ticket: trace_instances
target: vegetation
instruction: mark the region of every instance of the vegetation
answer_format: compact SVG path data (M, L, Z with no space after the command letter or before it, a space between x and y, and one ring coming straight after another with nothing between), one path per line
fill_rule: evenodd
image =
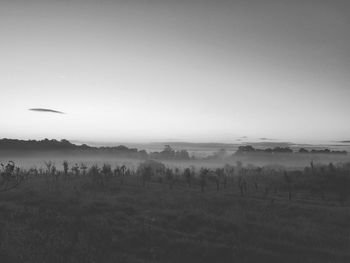
M246 166L239 162L216 169L187 167L188 168L169 167L158 161L149 160L142 163L135 170L124 165L113 167L109 164L89 166L64 161L56 166L54 162L46 162L46 169L21 169L12 162L2 166L1 174L0 213L0 262L285 262L348 262L350 258L349 246L350 222L349 196L350 182L350 164L337 165L317 165L312 162L302 171L287 171L283 168Z
M94 147L86 145L87 144L77 145L72 143L67 140L60 140L62 141L44 139L40 141L32 140L24 141L26 140L6 139L0 139L0 150L5 151L35 152L45 152L49 151L60 152L66 152L64 153L75 151L95 154L98 153L110 154L114 156L141 159L145 160L148 159L180 160L189 160L190 158L189 153L185 150L174 151L169 145L165 145L164 150L160 152L153 152L148 154L145 150L139 150L135 148L129 148L122 145L110 147Z
M29 141L8 139L0 139L0 154L2 150L7 153L10 151L15 151L20 152L22 156L33 152L38 153L42 152L45 153L49 151L58 152L65 154L72 153L81 153L93 155L100 154L104 154L116 157L121 157L142 160L149 160L151 159L168 161L177 160L181 161L196 160L214 160L227 161L244 156L248 157L257 154L272 157L272 154L285 155L289 154L295 157L302 157L306 154L316 157L320 155L327 156L329 155L344 156L348 155L346 151L337 151L326 149L310 149L300 148L299 150L295 151L288 147L278 147L262 149L255 148L251 145L239 146L236 152L230 155L224 147L211 155L203 157L198 157L190 156L189 152L185 149L177 150L173 149L170 145L165 145L162 151L148 152L134 148L129 148L122 145L110 147L93 147L85 144L81 145L77 145L65 140L58 141L45 139L40 141L30 140Z
M248 145L246 146L240 146L237 151L236 154L257 153L294 153L292 149L288 147L279 147L263 149L257 149L252 146ZM301 153L305 154L309 153L314 154L340 154L345 155L348 153L345 151L332 151L328 149L322 149L318 150L314 149L308 150L304 148L300 148L296 153Z

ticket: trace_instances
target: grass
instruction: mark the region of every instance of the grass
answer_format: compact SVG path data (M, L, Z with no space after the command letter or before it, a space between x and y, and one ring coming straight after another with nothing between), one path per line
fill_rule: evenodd
M305 192L300 192L289 201L287 192L281 191L264 198L263 188L256 191L249 189L247 195L241 196L237 185L229 183L227 188L216 191L216 185L210 183L203 194L198 185L191 189L177 183L170 191L168 184L154 181L144 188L136 176L130 176L122 185L117 178L113 178L102 186L95 186L88 176L67 180L55 180L42 177L32 178L17 188L7 192L0 193L0 262L168 262L350 262L350 210L348 204L341 205L330 200L323 201Z

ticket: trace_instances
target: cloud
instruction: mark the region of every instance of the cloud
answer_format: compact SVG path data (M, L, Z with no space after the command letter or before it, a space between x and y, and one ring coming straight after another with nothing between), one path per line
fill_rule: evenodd
M41 108L32 108L28 110L31 110L29 111L42 112L56 113L59 114L66 114L63 112L51 109Z

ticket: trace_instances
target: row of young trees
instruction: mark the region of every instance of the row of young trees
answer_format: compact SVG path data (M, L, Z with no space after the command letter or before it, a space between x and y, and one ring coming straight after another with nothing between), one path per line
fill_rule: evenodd
M176 186L192 188L199 188L201 192L205 192L209 188L215 187L217 191L231 187L237 187L241 196L245 196L249 193L262 193L264 199L278 192L288 192L288 200L292 200L297 193L306 192L317 195L324 201L327 197L335 196L341 204L345 204L350 194L350 163L336 166L331 163L327 165L316 165L312 162L302 171L297 170L293 171L287 171L279 167L267 167L243 166L241 162L237 162L236 165L226 165L221 168L209 169L204 167L197 169L193 166L181 169L177 167L173 168L165 166L163 163L153 160L142 161L136 170L123 165L112 168L110 164L104 164L100 167L96 164L89 167L83 163L79 164L69 164L67 160L62 163L62 169L57 168L53 162L45 162L45 168L38 169L34 168L27 170L21 169L11 161L5 165L1 163L1 168L0 191L8 191L17 187L23 182L34 177L44 177L53 181L69 181L74 178L90 178L91 185L95 187L103 187L109 184L109 182L118 182L121 186L130 178L137 178L137 182L144 187L149 187L153 184L167 184L170 190Z

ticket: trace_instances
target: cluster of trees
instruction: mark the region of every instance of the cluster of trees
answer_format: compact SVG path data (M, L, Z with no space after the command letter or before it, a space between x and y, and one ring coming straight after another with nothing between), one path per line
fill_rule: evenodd
M169 145L165 145L165 149L160 152L156 152L148 153L144 150L139 150L135 148L129 148L123 145L116 146L112 147L95 147L89 146L85 144L79 145L74 144L64 139L59 141L57 140L50 140L46 139L37 141L35 140L28 140L4 139L0 139L0 150L27 151L77 151L106 153L121 157L125 157L141 159L158 159L181 160L187 160L191 159L189 154L187 150L180 150L176 151Z
M67 140L64 139L60 141L56 140L50 140L46 139L37 141L38 140L25 140L9 139L3 138L5 139L0 139L0 150L31 150L35 151L46 150L75 150L79 149L84 150L91 149L91 147L86 145L86 144L81 145L77 145L73 144Z
M151 160L147 160L139 165L136 172L142 179L142 186L149 186L151 182L155 182L163 184L168 184L170 190L176 185L183 186L187 186L188 188L192 188L198 185L203 193L207 187L209 183L215 183L217 191L219 191L221 187L226 188L228 180L228 176L233 176L233 169L231 166L227 165L223 168L210 169L202 167L197 171L194 166L188 167L183 169L177 168L171 168L167 167L162 163L157 161Z
M149 154L149 158L154 159L159 159L178 160L187 160L191 159L189 154L187 150L180 150L176 151L169 145L165 145L163 151L159 152L153 152Z
M257 149L252 146L248 145L244 146L240 146L236 152L236 154L255 153L293 153L292 149L288 147L279 147L263 149ZM334 151L327 149L316 150L314 149L310 150L310 151L304 148L300 148L296 153L302 153L321 154L345 154L346 156L347 152L345 151Z
M279 147L263 149L257 149L252 146L248 145L246 146L240 146L236 152L236 154L252 153L255 152L260 153L258 152L265 153L293 153L293 150L288 147Z
M187 160L194 159L194 156L190 157L188 150L174 150L170 145L166 145L162 151L158 152L152 152L148 153L144 150L139 150L135 148L131 148L121 145L113 147L94 147L86 145L87 144L77 145L72 143L67 140L50 140L46 139L38 141L34 140L30 140L0 139L0 150L25 151L81 151L93 153L105 153L120 157L135 158L145 160L149 159L164 160ZM240 146L234 155L240 155L250 153L267 153L271 154L276 153L293 153L292 149L288 147L279 147L263 149L257 149L250 145L243 146ZM300 148L296 153L305 154L341 154L346 155L347 151L333 151L328 149L318 150L312 149L311 151L304 148ZM220 150L204 159L224 159L230 156L225 149L220 149Z
M313 149L309 151L308 150L304 148L300 148L298 152L299 153L304 153L321 154L342 154L346 155L348 153L345 151L333 151L328 149L324 149L318 150Z

